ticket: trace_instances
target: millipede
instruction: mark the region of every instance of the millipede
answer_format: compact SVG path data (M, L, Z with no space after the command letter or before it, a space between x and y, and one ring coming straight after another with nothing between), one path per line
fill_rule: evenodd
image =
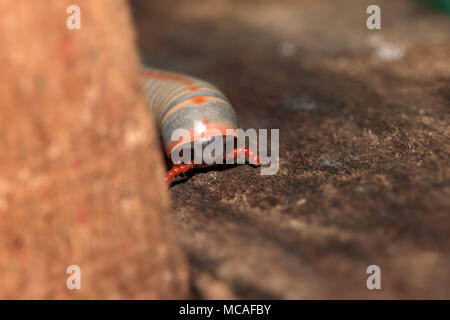
M172 154L181 152L187 147L192 148L194 142L199 143L204 147L213 142L217 136L221 136L225 142L231 139L234 147L230 153L223 153L225 162L230 158L235 159L240 155L244 154L249 163L256 166L260 165L260 160L256 152L244 146L237 146L237 135L230 135L228 129L234 130L238 128L238 121L235 111L226 97L218 88L206 81L182 74L144 67L142 71L141 79L146 101L157 127L165 153L173 167L167 172L165 179L167 186L171 184L173 178L194 168L214 165L209 161L205 161L201 164L195 164L192 158L190 162L178 163L172 160ZM200 122L204 128L201 138L192 134L177 141L172 141L172 132L177 129L183 129L193 133L195 122Z

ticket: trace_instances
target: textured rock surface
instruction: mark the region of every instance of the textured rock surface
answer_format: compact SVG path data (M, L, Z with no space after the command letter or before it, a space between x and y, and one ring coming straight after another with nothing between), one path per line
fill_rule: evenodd
M189 1L180 0L153 4L147 1L134 2L140 42L145 59L155 66L192 74L207 79L223 89L235 106L242 128L280 128L280 172L274 176L260 176L258 170L244 165L220 171L200 171L191 179L171 188L175 216L193 271L192 292L198 297L289 298L450 298L450 190L449 179L450 19L411 0L379 1L382 11L382 31L369 31L366 27L366 7L375 1L360 0L312 1ZM382 291L369 291L366 287L366 267L371 264L380 265L382 273Z
M187 273L182 255L173 243L172 230L167 226L168 198L162 181L163 171L159 146L139 90L138 76L139 68L129 12L124 1L76 1L81 8L81 30L67 30L66 25L66 8L71 1L28 1L0 0L0 163L0 298L180 298L186 295ZM66 285L66 267L74 264L81 267L81 290L67 290Z

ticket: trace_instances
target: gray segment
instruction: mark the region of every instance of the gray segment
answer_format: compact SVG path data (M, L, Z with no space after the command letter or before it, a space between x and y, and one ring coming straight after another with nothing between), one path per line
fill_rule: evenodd
M166 150L173 141L171 141L171 136L173 131L180 128L190 130L194 128L194 121L206 121L214 123L221 123L229 125L232 128L238 128L238 121L235 112L230 105L224 102L212 101L199 107L194 105L187 105L183 108L175 112L168 117L161 126L160 131L163 144Z
M220 92L210 91L194 91L196 92L191 92L184 95L178 98L173 101L165 108L161 114L159 114L160 119L163 119L164 117L169 111L180 103L189 99L201 96L207 96L216 97L228 102L228 101L225 96L219 93Z

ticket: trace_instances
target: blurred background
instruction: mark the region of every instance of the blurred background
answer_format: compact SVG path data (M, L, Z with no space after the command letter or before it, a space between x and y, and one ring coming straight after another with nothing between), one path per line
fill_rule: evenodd
M215 84L224 91L235 108L242 128L280 128L280 171L274 176L259 176L259 170L248 166L202 172L170 189L174 216L180 241L188 257L191 273L190 291L194 298L450 298L450 203L449 166L450 38L449 1L288 0L282 1L231 0L156 1L130 0L142 59L148 65L198 76ZM381 268L382 290L368 290L366 268L373 263ZM366 9L372 3L381 7L381 30L368 30Z

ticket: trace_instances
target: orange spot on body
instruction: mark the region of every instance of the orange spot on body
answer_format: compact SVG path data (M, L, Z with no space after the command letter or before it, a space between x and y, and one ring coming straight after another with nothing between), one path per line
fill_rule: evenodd
M152 78L169 80L183 83L187 86L191 86L195 83L189 79L179 75L175 74L165 73L161 72L157 72L147 71L145 74L146 77Z
M197 104L205 102L206 98L205 100L205 97L200 96L198 97L194 97L192 100L193 102Z

